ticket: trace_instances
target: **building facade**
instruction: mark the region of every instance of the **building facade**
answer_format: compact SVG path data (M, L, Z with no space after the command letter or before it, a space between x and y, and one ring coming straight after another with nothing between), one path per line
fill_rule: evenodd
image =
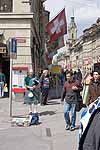
M72 60L71 65L72 69L80 68L83 72L83 74L88 71L92 71L93 70L95 65L97 64L99 67L100 70L100 19L98 19L95 24L94 24L90 27L86 29L83 31L83 35L79 37L79 38L72 46L69 50L70 52L70 59ZM74 61L73 59L74 57Z
M43 24L42 20L43 16L43 0L33 0L29 1L23 0L1 0L0 3L0 42L3 43L8 47L8 42L13 38L15 38L17 41L17 55L16 59L13 59L12 69L14 78L18 76L17 75L19 75L18 78L19 81L12 81L14 82L14 86L17 87L20 83L21 80L26 74L28 68L32 68L35 74L39 72L40 63L41 55L40 56L41 51L41 47L43 47L43 40L41 40L41 38L43 39L41 31L43 29L41 24ZM9 77L8 79L10 72L10 63L11 57L9 52L9 48L6 49L6 52L2 52L1 47L0 50L0 70L5 73L7 80L8 85L9 83ZM20 87L22 86L24 85L20 85Z
M64 54L63 55L63 59L67 60L66 61L66 69L70 69L77 70L79 67L84 75L88 70L89 72L91 71L96 67L100 69L100 18L98 18L95 24L91 25L92 26L84 30L82 35L77 39L77 27L73 17L71 17L71 21L68 30L68 40L66 44L66 50ZM62 56L57 60L55 61L59 61Z

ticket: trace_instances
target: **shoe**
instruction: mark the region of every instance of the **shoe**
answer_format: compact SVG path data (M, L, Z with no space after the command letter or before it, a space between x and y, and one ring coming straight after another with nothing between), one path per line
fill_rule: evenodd
M68 125L67 124L65 129L68 130L70 129L70 126Z
M72 125L70 128L70 131L74 131L75 129L74 125L73 127Z

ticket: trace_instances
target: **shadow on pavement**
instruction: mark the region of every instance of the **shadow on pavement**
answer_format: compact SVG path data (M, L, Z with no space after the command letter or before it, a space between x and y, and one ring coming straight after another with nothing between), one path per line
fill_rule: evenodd
M53 100L54 101L50 100L49 100L47 104L50 105L56 105L61 103Z
M53 115L57 113L54 111L43 111L45 112L41 112L40 111L39 116L46 115Z

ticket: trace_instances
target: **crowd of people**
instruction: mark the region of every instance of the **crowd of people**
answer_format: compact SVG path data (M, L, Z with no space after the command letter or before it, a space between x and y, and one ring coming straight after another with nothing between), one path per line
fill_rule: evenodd
M87 97L85 101L85 105L86 109L96 100L100 97L100 70L94 70L93 72L89 72L83 77L80 69L77 69L79 70L73 72L72 70L66 70L66 72L62 71L60 75L58 76L58 80L59 80L61 85L63 86L62 90L61 99L61 104L64 104L64 115L65 125L65 129L68 130L72 131L76 129L76 122L77 108L81 103L83 107L83 101L84 97L82 94L84 87L86 86L88 90L84 92ZM40 75L38 79L33 75L33 72L31 68L30 70L29 68L27 77L25 77L25 82L26 90L24 98L24 103L29 105L29 113L34 112L32 111L36 112L36 109L32 110L32 104L36 105L39 103L42 105L46 105L48 100L48 96L50 88L50 81L52 81L52 77L49 73L48 69L44 70L43 71ZM93 143L94 142L95 142L98 148L95 150L99 150L100 149L100 134L96 138L96 135L98 131L96 129L94 133L92 130L96 127L92 125L91 130L88 130L88 131L84 139L84 143L81 139L79 143L79 150L89 150L91 149L91 145L89 149L89 147L88 143L89 143L91 138L89 138L91 135ZM98 138L99 138L98 141L99 143L96 143L97 138ZM98 120L96 121L100 124ZM82 107L78 110L79 111ZM71 116L70 114L71 112Z
M81 99L83 103L83 99L85 99L84 101L85 107L82 114L79 129L80 127L79 131L81 131L81 134L79 138L78 149L79 150L99 150L100 148L100 135L99 131L100 119L99 121L100 115L100 70L96 69L95 70L91 72L87 72L85 76L83 77L81 72L79 68L77 73L75 70L74 73L72 71L67 71L66 74L66 81L64 84L61 99L61 101L64 101L64 117L66 126L65 129L68 130L72 131L75 130L76 116L77 107L77 103L79 103L79 99ZM69 115L70 113L71 111L71 116ZM83 92L83 88L84 90L84 95Z

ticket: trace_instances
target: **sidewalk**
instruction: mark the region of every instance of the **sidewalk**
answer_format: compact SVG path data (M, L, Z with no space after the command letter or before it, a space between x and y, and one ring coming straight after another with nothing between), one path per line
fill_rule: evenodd
M65 124L63 116L63 107L60 103L59 105L60 99L50 100L49 103L51 105L41 106L39 104L38 109L38 111L40 115L40 120L41 124L36 126L26 127L11 127L11 119L9 116L9 99L7 98L1 98L0 101L0 131L4 131L7 130L10 135L12 131L14 132L13 135L14 137L14 133L17 133L18 138L19 137L23 135L20 135L20 132L24 133L26 137L26 132L28 136L29 134L29 139L31 134L32 137L30 138L34 139L34 140L36 147L37 147L37 143L39 147L38 148L40 150L61 150L63 146L63 150L67 150L65 149L72 150L76 150L77 144L77 133L78 131L76 130L72 132L70 131L65 131ZM19 115L24 115L24 116L28 114L28 107L21 102L21 101L19 102L13 101L13 114L14 116ZM80 114L79 112L77 119L77 125L79 121L79 116ZM0 149L2 150L6 150L6 148L4 149ZM21 150L16 148L15 150ZM36 150L38 149L34 149L32 150ZM27 148L23 149L26 150L26 149ZM11 148L7 149L8 150ZM17 131L18 129L18 133ZM41 146L42 144L42 148ZM29 150L31 150L30 148Z

